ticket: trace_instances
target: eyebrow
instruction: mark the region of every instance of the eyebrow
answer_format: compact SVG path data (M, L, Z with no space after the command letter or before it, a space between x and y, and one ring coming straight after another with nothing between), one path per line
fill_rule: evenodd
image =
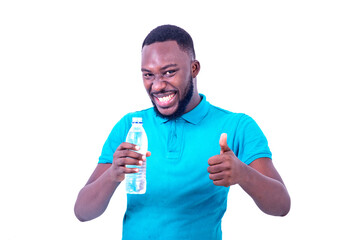
M168 68L175 67L179 66L176 64L170 64L166 65L159 70L164 70Z
M161 72L162 71L168 68L174 67L178 67L178 65L176 64L167 64L169 65L165 65L165 66L160 68ZM141 68L141 71L144 72L151 72L151 71L145 68Z

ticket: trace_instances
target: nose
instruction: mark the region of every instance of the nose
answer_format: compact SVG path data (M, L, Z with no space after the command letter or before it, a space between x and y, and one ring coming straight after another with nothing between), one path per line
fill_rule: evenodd
M164 81L163 80L160 76L156 76L154 80L153 81L151 89L152 92L161 92L165 89L166 85L166 82Z

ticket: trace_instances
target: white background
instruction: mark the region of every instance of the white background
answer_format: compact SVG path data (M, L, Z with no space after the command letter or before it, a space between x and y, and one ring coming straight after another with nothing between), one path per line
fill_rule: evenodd
M229 195L228 209L223 219L223 240L241 239L359 239L359 169L360 131L359 125L360 35L359 1L202 1L122 1L36 1L0 1L0 8L0 132L0 191L1 239L121 239L122 219L126 204L123 185L117 190L106 212L100 218L81 224L73 215L73 207L78 192L85 183L95 167L103 144L114 124L126 113L152 106L143 88L140 72L141 43L149 31L159 25L169 23L181 26L192 35L201 69L198 79L199 90L213 104L232 111L247 113L257 121L267 137L273 154L274 164L284 179L292 198L292 210L285 218L271 217L262 213L240 187L233 186Z

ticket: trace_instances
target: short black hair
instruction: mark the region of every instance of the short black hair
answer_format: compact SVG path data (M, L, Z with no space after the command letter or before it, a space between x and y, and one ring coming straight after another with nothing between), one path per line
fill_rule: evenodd
M192 38L191 37L185 30L177 26L173 25L161 25L152 30L146 37L143 42L142 47L143 48L144 46L152 44L156 42L162 42L169 41L173 40L176 41L180 49L186 52L195 59L195 52Z

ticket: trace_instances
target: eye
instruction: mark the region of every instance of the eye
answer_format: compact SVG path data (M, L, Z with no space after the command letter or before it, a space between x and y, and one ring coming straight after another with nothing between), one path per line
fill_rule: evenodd
M153 78L155 76L151 73L143 73L143 78L147 80L149 80Z
M165 71L163 75L166 77L172 77L174 74L175 76L176 70L167 70L166 73Z

